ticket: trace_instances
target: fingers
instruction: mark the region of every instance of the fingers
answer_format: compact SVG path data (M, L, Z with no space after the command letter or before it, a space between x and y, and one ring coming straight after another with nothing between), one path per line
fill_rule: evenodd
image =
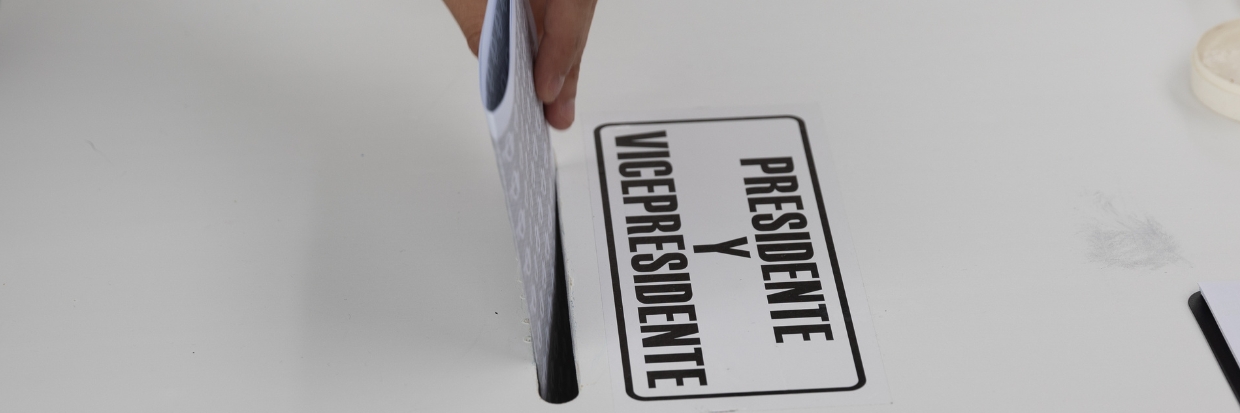
M475 56L478 54L478 44L480 39L482 27L486 12L487 0L444 0L445 4L457 22L463 33L470 49Z
M531 10L535 17L540 38L538 54L535 58L534 74L535 90L538 97L544 104L545 117L551 126L558 129L567 129L575 120L575 100L582 53L585 46L594 11L596 0L530 0ZM477 56L483 22L488 0L443 0L459 25L471 51Z
M547 0L542 20L542 37L535 63L534 71L535 91L541 101L550 104L560 102L559 96L567 85L569 75L579 63L586 41L595 6L595 0Z
M575 98L577 91L578 76L580 68L580 64L576 64L570 71L566 77L563 87L556 99L551 103L544 105L544 110L547 121L554 128L563 130L571 126L575 118Z
M545 15L546 5L549 0L534 0L529 0L528 4L530 5L531 16L535 16L533 23L535 27L535 34L536 38L541 39L543 34L544 25L540 18ZM550 0L551 1L557 1L555 0Z

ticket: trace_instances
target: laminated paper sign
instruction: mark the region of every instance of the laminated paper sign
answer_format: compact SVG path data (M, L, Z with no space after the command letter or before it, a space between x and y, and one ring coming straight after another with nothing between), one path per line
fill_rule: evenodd
M813 108L784 111L755 111L743 116L656 116L591 124L588 139L595 226L612 377L621 411L761 409L889 402L859 274L853 260L830 161Z

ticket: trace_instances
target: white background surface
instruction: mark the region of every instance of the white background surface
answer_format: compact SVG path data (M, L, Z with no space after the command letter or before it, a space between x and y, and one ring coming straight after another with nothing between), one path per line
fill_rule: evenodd
M536 396L511 239L477 88L476 66L444 6L433 0L277 1L2 0L0 15L0 411L595 411L612 406L606 392L583 391L579 401L547 406ZM1199 281L1236 279L1240 261L1240 125L1211 114L1194 100L1188 89L1188 55L1199 33L1240 13L1231 1L738 1L602 1L583 66L579 113L814 102L821 105L894 404L824 409L831 412L1028 411L1236 411L1238 407L1184 302ZM1091 260L1091 234L1132 219L1156 222L1178 243L1181 259L1155 269ZM1099 208L1099 200L1110 201L1124 216ZM555 138L578 143L580 130Z

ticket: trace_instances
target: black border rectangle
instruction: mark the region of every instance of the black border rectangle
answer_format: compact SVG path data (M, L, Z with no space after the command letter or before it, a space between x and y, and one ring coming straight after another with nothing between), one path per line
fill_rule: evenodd
M1224 376L1235 397L1240 401L1240 368L1225 339L1208 305L1201 292L1197 292L1189 296L1188 305L1221 369Z
M772 115L766 116L707 118L674 120L606 123L598 126L593 133L600 183L600 192L603 209L613 292L626 392L630 398L643 401L753 396L810 393L853 391L866 385L866 378L846 296L831 231L822 196L805 123L801 118L791 115ZM857 373L858 383L848 387L779 390L769 391L721 393L675 396L643 397L635 394L629 361L620 283L613 232L605 165L600 134L604 128L615 126L631 126L682 123L718 122L781 119L793 119L798 124L823 229L848 336Z

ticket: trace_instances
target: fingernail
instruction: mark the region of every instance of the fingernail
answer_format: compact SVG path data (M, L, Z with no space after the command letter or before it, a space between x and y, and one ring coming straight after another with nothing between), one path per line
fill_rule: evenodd
M562 89L564 83L566 79L566 75L561 75L556 77L552 85L552 97L558 96L558 95Z
M566 106L564 110L564 115L571 123L574 118L575 114L575 98L571 98L573 99L569 99L562 104Z

